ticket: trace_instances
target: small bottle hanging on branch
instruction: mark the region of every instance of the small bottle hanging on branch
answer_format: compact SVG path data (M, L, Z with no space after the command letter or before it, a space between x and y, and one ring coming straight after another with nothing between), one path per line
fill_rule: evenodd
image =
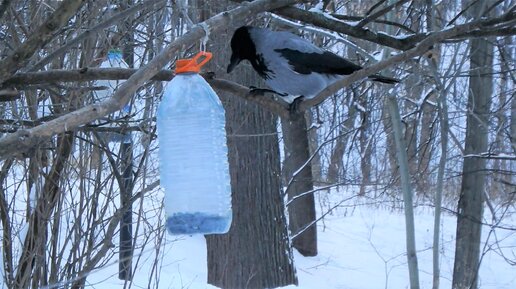
M125 80L96 80L94 84L99 90L94 91L94 101L102 101L112 96L113 94ZM129 68L129 65L124 61L122 52L118 49L110 49L104 61L100 64L100 68ZM120 127L122 122L124 122L124 117L130 115L131 109L131 102L129 102L121 111L113 113L99 120L97 124L107 124L108 127ZM106 142L126 142L130 137L130 133L124 134L126 135L116 132L100 132L99 134Z
M176 75L167 85L157 113L157 125L159 142L160 182L165 191L164 204L167 218L166 226L170 234L222 234L228 231L232 220L231 201L231 192L225 128L225 112L217 95L205 80L198 74L201 67L211 59L212 54L208 52L201 52L193 58L177 60L176 65Z

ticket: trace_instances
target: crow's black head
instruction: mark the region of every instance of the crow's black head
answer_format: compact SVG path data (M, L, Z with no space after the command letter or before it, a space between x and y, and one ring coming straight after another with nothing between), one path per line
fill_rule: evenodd
M251 38L249 31L250 27L248 26L242 26L236 30L231 40L231 45L232 53L230 63L227 68L227 73L230 73L242 60L246 59L254 63L256 56L256 50L255 45Z

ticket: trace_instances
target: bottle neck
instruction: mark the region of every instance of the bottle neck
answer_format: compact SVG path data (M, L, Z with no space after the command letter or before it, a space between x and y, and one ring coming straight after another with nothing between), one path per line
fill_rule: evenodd
M195 72L182 72L180 73L175 74L178 75L186 75L184 76L189 75L195 75L199 73Z

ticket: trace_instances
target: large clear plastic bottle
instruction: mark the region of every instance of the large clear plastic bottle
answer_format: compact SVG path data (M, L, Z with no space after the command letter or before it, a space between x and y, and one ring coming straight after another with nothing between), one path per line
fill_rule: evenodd
M167 218L166 227L171 234L219 234L226 233L229 229L232 217L231 204L231 193L225 129L225 114L219 98L210 86L198 73L201 66L211 58L211 53L202 52L192 59L178 60L176 64L176 75L167 85L157 113L157 125L159 141L160 182L165 191L164 204ZM196 62L202 57L202 62Z

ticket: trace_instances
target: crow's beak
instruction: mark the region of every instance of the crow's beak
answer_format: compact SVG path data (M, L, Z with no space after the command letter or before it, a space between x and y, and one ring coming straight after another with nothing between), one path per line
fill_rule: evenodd
M229 73L233 71L236 66L240 63L241 59L237 56L234 54L232 54L230 61L230 63L227 68L227 73Z

